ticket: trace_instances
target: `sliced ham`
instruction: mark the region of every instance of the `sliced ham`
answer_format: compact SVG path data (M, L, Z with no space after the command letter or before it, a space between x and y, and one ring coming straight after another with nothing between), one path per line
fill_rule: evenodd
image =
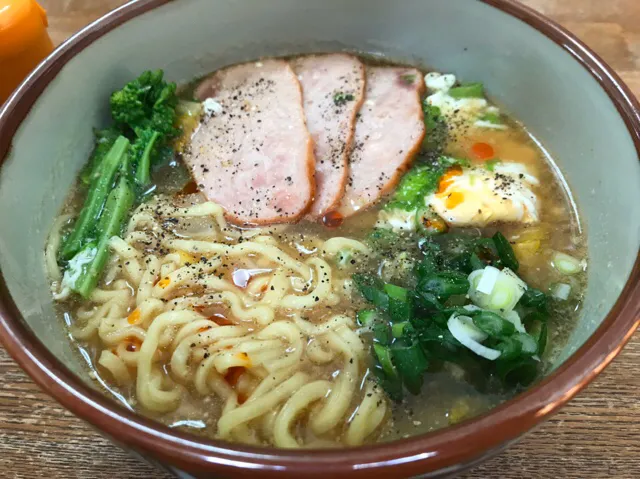
M402 175L411 164L423 141L425 130L421 105L421 96L425 88L423 77L417 69L391 67L367 67L365 100L360 112L356 125L354 144L350 157L350 170L344 196L338 211L342 217L347 217L371 205L395 187Z
M355 56L344 54L327 54L325 55L311 55L298 58L291 64L302 86L304 109L308 128L315 143L315 171L316 195L308 216L311 220L321 218L325 213L338 207L341 201L348 175L348 158L354 134L356 116L363 102L365 81L365 67Z
M221 205L231 221L242 224L265 224L291 222L301 218L308 210L314 195L314 174L315 164L312 139L306 127L299 81L287 62L280 60L265 60L233 66L217 71L198 86L194 95L205 103L205 109L208 113L192 139L190 150L184 158L200 190L208 199Z

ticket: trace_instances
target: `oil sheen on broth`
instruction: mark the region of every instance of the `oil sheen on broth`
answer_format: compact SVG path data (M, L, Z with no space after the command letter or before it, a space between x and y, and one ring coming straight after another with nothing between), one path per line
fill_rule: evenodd
M480 84L459 84L454 76L428 72L421 100L426 132L420 151L398 186L353 216L334 208L321 218L259 227L230 223L223 208L200 193L181 157L191 155L190 137L224 108L212 98L194 103L196 87L183 88L177 111L183 135L170 141L176 153L153 168L151 190L138 196L122 230L108 240L109 258L96 286L83 297L74 291L74 259L61 259L88 190L80 181L55 224L46 249L46 262L58 308L74 341L103 387L133 409L174 427L225 440L282 447L328 447L386 441L430 431L476 416L513 396L544 374L575 325L585 288L585 239L577 215L557 169L525 128L486 100ZM350 93L330 91L337 112L356 97ZM366 92L357 121L365 121L375 108ZM422 81L408 66L397 84ZM406 68L378 63L364 67L369 80L372 68Z

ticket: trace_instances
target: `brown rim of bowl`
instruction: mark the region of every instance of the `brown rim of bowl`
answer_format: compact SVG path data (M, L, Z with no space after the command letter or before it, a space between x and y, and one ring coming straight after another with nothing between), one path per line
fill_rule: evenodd
M586 343L552 374L530 389L483 415L457 425L425 435L393 442L348 449L294 451L274 448L258 448L205 439L173 430L159 423L132 413L84 383L56 359L28 328L10 295L4 278L0 275L0 338L10 354L41 388L78 416L127 446L189 471L216 471L243 477L251 477L259 470L268 477L318 477L330 474L349 474L355 477L377 477L391 472L396 477L434 471L472 462L505 443L513 440L556 411L599 374L620 351L640 323L640 255L618 300L603 322ZM8 156L13 135L45 87L74 55L108 32L127 21L172 0L139 0L127 4L111 12L74 35L51 54L22 84L0 111L0 158ZM523 21L554 41L590 72L608 94L624 121L640 155L640 106L630 91L604 61L575 37L557 24L529 8L509 0L481 0L487 4Z

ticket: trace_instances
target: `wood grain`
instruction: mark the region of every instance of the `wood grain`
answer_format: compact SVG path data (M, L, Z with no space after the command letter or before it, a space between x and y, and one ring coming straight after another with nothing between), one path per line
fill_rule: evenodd
M588 388L552 419L502 454L461 477L465 479L503 478L508 479L575 479L640 478L640 375L636 369L640 363L640 334L636 334L618 359ZM0 477L15 479L49 478L142 479L167 477L114 446L39 390L0 348ZM636 95L640 94L640 0L526 0L526 4L553 18L575 33L601 55L631 87ZM120 0L40 0L49 13L50 33L57 44L107 11L124 3Z

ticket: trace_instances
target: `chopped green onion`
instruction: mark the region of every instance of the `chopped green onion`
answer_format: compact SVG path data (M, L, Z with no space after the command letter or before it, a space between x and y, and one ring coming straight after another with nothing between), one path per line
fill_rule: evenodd
M454 315L448 320L447 325L450 332L453 336L456 339L464 346L471 350L476 354L489 360L495 360L500 357L501 353L500 351L484 346L474 339L469 333L470 328L464 324L460 317Z
M522 349L523 353L526 353L530 355L535 355L538 351L538 344L534 337L529 334L525 333L517 333L512 337L522 344Z
M439 107L431 105L425 99L423 103L424 121L426 133L423 141L422 150L428 152L439 152L443 149L446 142L448 131L446 123Z
M369 309L364 310L359 310L356 314L356 319L359 325L366 327L371 327L378 316L377 311Z
M478 83L470 83L461 85L457 87L451 88L448 93L452 97L457 99L468 98L484 98L484 89L482 83L476 82Z
M474 323L474 318L464 315L457 315L457 319L460 323L461 327L470 338L478 342L482 342L486 340L489 335Z
M402 378L403 382L408 390L415 395L419 394L423 383L423 376L429 365L429 363L419 344L415 341L409 344L405 341L399 340L394 343L391 347L392 356L396 369Z
M501 338L510 336L514 334L516 330L514 324L506 320L494 313L487 311L483 311L474 315L472 319L475 326L476 326L488 335L492 337Z
M491 294L493 290L497 280L500 274L500 270L492 266L486 266L483 273L480 277L480 279L476 287L476 291L489 295Z
M482 270L477 270L472 272L469 276L470 289L468 293L473 303L482 308L501 313L512 311L528 287L519 277L508 268L504 268L497 277L495 284L490 294L486 294L478 291L478 287L487 268L493 268L489 266Z
M498 231L494 234L492 238L495 244L500 259L505 266L509 268L513 271L517 271L519 267L519 263L511 245L504 235Z
M434 294L440 300L445 300L454 295L465 294L469 288L469 282L465 274L452 271L433 274L422 278L418 284L417 288L419 292L425 292Z
M353 281L362 296L375 306L383 310L388 310L389 306L389 296L383 291L384 283L380 280L372 275L360 274L353 274Z
M392 342L392 337L389 325L386 321L381 321L373 323L373 335L374 339L378 344L383 345L388 345Z
M542 311L546 310L547 306L547 297L545 293L535 288L529 287L525 292L521 298L519 304L526 307L531 307Z
M537 341L538 345L538 350L537 354L542 355L546 348L548 337L548 327L546 322L537 321L530 328L529 334Z
M470 255L469 262L472 271L482 269L486 266L484 262L483 262L475 252Z
M502 341L495 346L497 350L501 351L501 361L506 360L511 360L519 357L522 353L522 343L518 340L512 337L506 337Z
M520 316L516 311L513 310L503 314L504 319L512 323L517 331L523 333L527 331L522 323Z
M565 275L573 275L585 270L585 262L577 259L567 254L560 252L556 252L553 257L552 262L553 267L561 273Z
M538 362L531 358L525 358L511 361L509 360L498 360L496 363L496 370L499 376L505 384L512 386L520 385L524 386L528 386L534 381L538 374Z
M407 331L411 330L411 325L409 321L404 321L402 322L396 323L392 325L391 330L392 328L392 336L395 338L399 338L405 335Z
M566 300L569 298L571 291L571 285L563 283L558 283L551 286L550 291L552 296L557 299L562 300Z
M390 378L398 378L398 373L392 361L391 357L391 353L389 347L379 344L375 343L373 346L375 354L385 374Z

